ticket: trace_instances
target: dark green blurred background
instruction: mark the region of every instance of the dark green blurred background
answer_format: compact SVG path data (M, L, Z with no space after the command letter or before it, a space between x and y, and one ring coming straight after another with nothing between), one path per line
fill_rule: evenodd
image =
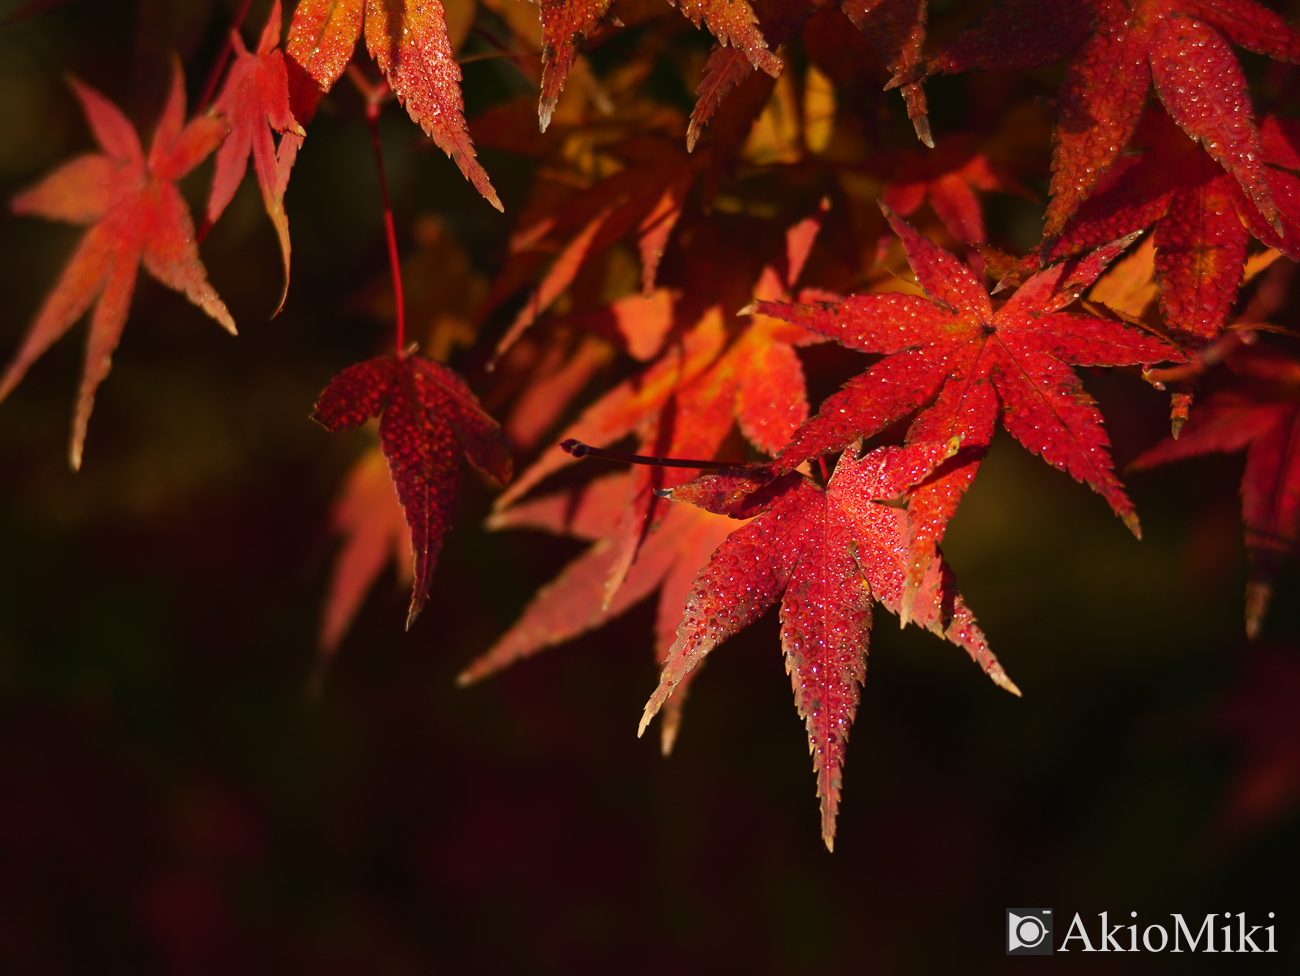
M1097 497L1000 438L945 543L966 597L1025 699L1002 694L957 650L879 613L862 707L853 735L835 854L823 850L803 730L782 668L774 614L716 652L694 689L676 754L668 761L634 727L654 681L650 608L465 692L453 675L507 627L533 591L579 550L578 544L527 533L486 534L477 528L491 497L472 481L419 624L402 633L406 597L389 570L356 621L318 705L303 701L330 557L329 500L365 437L330 437L306 419L318 390L340 368L384 349L389 327L348 309L362 286L385 273L373 160L352 99L339 95L314 122L289 191L295 275L286 312L268 323L281 280L275 240L249 182L203 246L205 264L242 330L233 340L180 297L143 276L111 377L101 388L80 475L64 463L84 325L47 354L0 411L0 973L395 974L439 972L635 973L1277 972L1300 971L1300 821L1284 802L1245 828L1224 818L1246 754L1228 716L1256 713L1275 676L1295 673L1297 574L1283 576L1262 645L1248 647L1241 622L1244 567L1236 493L1242 458L1213 458L1130 480L1147 535L1136 543ZM143 32L131 2L77 2L0 29L0 196L8 197L90 142L60 76L70 70L149 121L157 101L160 37L194 65L193 96L235 4L188 22L179 4L144 3L159 22ZM1003 956L1004 908L1040 905L1083 915L1165 922L1169 912L1277 912L1279 957L1064 955L1036 961ZM484 205L440 153L410 151L416 130L393 110L384 121L400 236L420 213L439 212L486 274L499 266L511 222ZM0 215L0 356L14 350L79 231ZM1166 400L1129 375L1086 376L1107 415L1120 466L1163 435ZM532 163L483 154L510 213L522 206ZM466 68L470 108L514 93L511 75L491 62ZM992 226L1014 227L1018 212L1003 201ZM185 187L195 200L205 191L206 166Z

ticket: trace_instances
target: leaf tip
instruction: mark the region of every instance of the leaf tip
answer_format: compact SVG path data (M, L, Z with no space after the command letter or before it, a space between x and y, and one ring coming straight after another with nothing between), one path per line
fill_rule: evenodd
M208 313L233 337L238 335L237 329L233 318L229 313L224 304L217 302L218 307L213 309Z
M550 125L558 100L557 96L543 96L539 102L539 131L545 133Z
M1012 694L1018 698L1023 698L1023 694L1016 684L1012 681L1000 667L995 670L991 670L988 672L991 679L996 685Z
M666 758L672 754L679 730L680 718L676 721L670 721L666 719L661 727L660 745L661 747L661 755Z
M1132 533L1136 539L1141 540L1142 532L1137 513L1131 510L1120 514L1124 524Z
M1262 628L1263 620L1272 592L1272 587L1270 583L1260 580L1253 580L1248 583L1246 597L1245 624L1247 638L1253 641L1259 638Z
M919 115L913 119L914 129L919 140L929 149L934 149L935 145L932 134L929 122L928 115Z
M898 616L901 629L905 628L911 620L911 614L916 594L916 589L908 580L904 585L903 593L899 603Z

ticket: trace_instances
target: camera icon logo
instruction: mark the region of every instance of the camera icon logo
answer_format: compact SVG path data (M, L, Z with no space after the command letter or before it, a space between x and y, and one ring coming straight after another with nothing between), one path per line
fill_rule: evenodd
M1006 913L1007 919L1007 943L1006 954L1011 955L1049 955L1053 953L1052 927L1052 909L1008 909Z

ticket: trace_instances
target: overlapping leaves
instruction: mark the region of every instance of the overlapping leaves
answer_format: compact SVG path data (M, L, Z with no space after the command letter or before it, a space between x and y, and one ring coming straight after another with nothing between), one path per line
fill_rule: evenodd
M1246 593L1246 630L1251 637L1258 636L1278 572L1300 542L1300 362L1264 346L1237 350L1225 362L1238 381L1198 402L1176 440L1172 437L1142 454L1132 465L1139 470L1213 452L1248 452L1241 487L1242 513L1251 570Z
M926 296L883 294L855 296L840 304L792 305L759 302L758 309L861 351L887 355L822 404L818 414L801 427L776 459L783 470L877 432L920 409L907 434L907 446L923 447L960 436L961 452L911 495L909 522L911 558L903 604L904 617L963 494L974 479L998 421L1028 449L1101 494L1136 535L1139 531L1136 513L1113 471L1101 415L1070 366L1152 363L1182 357L1178 351L1160 339L1124 323L1063 311L1131 241L1125 239L1037 274L996 310L985 288L968 268L884 208L891 225L903 240L913 271Z
M1213 339L1222 329L1236 300L1251 236L1295 259L1300 258L1300 180L1290 171L1300 168L1300 127L1292 120L1266 119L1260 127L1264 179L1276 204L1279 229L1265 220L1235 179L1161 115L1149 114L1134 141L1143 151L1118 162L1077 213L1045 256L1052 261L1076 254L1122 236L1154 226L1155 262L1163 320L1170 328L1201 339Z
M1234 44L1281 61L1300 61L1300 34L1274 13L1253 0L1006 0L987 13L983 22L939 52L930 63L930 72L978 69L1016 70L1071 58L1059 96L1051 200L1046 213L1045 237L1053 240L1122 153L1136 129L1152 86L1172 119L1235 179L1245 196L1269 225L1279 229L1278 206L1266 176L1262 146L1242 69L1230 46Z
M782 644L800 716L805 720L821 800L823 841L833 848L846 745L863 683L873 598L894 613L900 613L907 558L905 514L885 503L922 478L957 446L955 441L915 453L884 447L859 458L856 446L843 453L825 490L800 474L773 477L765 471L711 474L669 491L667 497L735 518L753 518L726 538L692 585L677 637L668 652L658 687L646 705L641 732L712 649L757 619L780 599ZM912 620L964 649L998 685L1018 695L956 590L951 573L939 554L927 568L925 597L913 605Z

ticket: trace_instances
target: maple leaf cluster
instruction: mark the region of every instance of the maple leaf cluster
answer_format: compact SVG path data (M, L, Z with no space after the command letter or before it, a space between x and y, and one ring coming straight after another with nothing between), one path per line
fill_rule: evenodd
M1171 438L1136 458L1134 471L1208 452L1248 451L1241 496L1250 562L1246 629L1257 636L1280 568L1300 538L1300 364L1268 338L1278 269L1300 258L1300 123L1290 74L1269 74L1275 104L1259 111L1234 46L1283 65L1300 62L1300 33L1256 0L1002 0L931 49L926 0L673 0L677 12L609 0L542 0L534 10L499 0L468 20L437 0L299 0L287 25L277 0L254 48L235 25L198 113L187 121L181 64L147 150L121 110L79 80L70 82L98 147L13 199L13 211L89 227L0 381L0 399L93 304L85 366L73 423L72 466L80 466L93 402L123 331L139 267L235 332L199 257L199 240L228 207L251 161L282 254L286 303L291 257L285 190L313 119L345 75L361 93L379 160L393 296L371 304L397 319L394 351L343 369L322 393L311 416L331 432L377 423L377 442L357 461L335 511L340 550L318 644L330 656L391 556L412 585L408 628L428 598L444 536L454 520L463 458L499 487L509 483L517 456L530 462L497 499L488 528L541 530L590 543L460 677L467 684L602 624L658 591L654 644L661 675L640 727L662 714L661 749L674 748L687 687L709 652L780 602L781 644L813 758L825 845L833 846L848 735L858 707L874 603L964 650L997 685L1020 694L990 649L939 548L1000 427L1029 451L1097 493L1139 538L1138 514L1116 471L1102 415L1075 369L1119 368L1173 392ZM375 119L391 97L493 208L505 209L478 149L535 160L534 173L490 283L437 226L421 243L428 255L400 262ZM935 133L924 87L931 77L977 71L1022 72L1064 63L1056 97L1025 101L980 131ZM531 93L467 119L461 86L471 21L474 39ZM1039 237L1015 254L989 242L982 194L1001 193L1036 202L1040 183L1048 190ZM651 74L687 23L710 32L715 46L685 70L698 95L690 111L652 96ZM177 182L215 153L203 226L197 230ZM835 358L857 370L837 392L810 397L809 365ZM576 459L593 454L641 462L627 472L585 479ZM889 141L878 120L898 111L924 148ZM405 343L405 277L429 355ZM642 49L594 68L601 46L625 35ZM483 401L445 361L460 344ZM880 112L853 110L869 93ZM1197 402L1198 381L1217 387Z

